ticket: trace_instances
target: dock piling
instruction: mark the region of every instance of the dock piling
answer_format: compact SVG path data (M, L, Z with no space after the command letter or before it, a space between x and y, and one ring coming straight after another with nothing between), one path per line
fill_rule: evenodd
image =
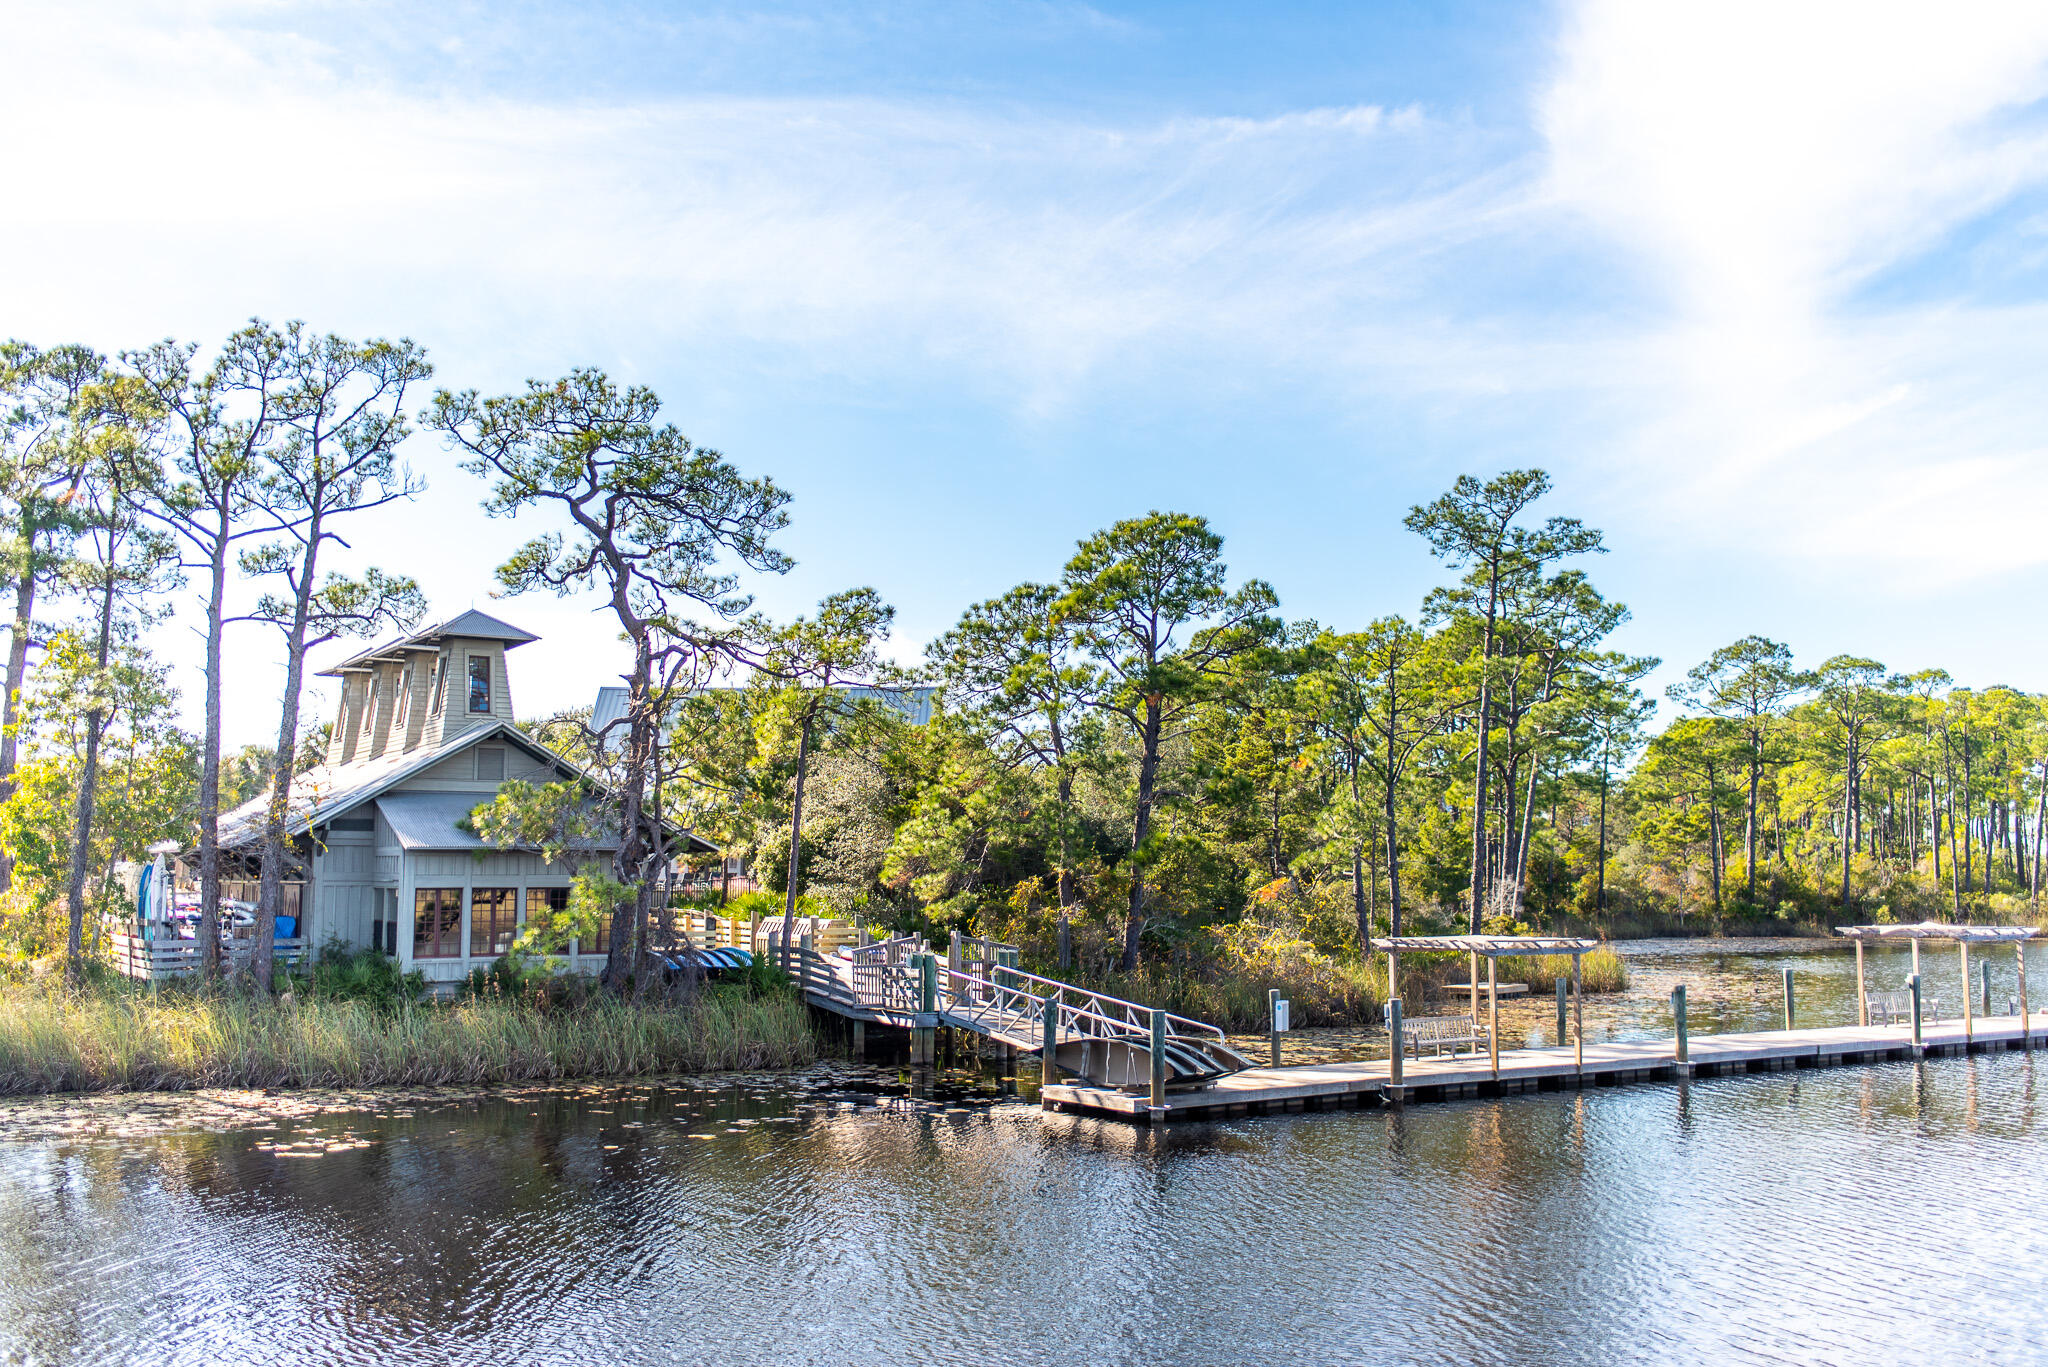
M1865 951L1864 942L1859 938L1855 942L1856 976L1858 1019L1858 1028L1867 1028L1869 1024L1868 999L1865 972Z
M2015 944L2022 1048L2031 1051L2031 1034L2026 980L2025 943L2019 942Z
M1489 1058L1493 1081L1498 1084L1500 1077L1498 1034L1498 1001L1497 958L1489 953L1487 957L1488 977L1488 1025ZM1473 985L1476 994L1476 980Z
M1965 1052L1967 1053L1974 1036L1973 1006L1970 979L1968 944L1967 940L1958 940L1961 974L1961 993L1963 1001L1965 1040Z
M1269 989L1268 995L1269 1015L1270 1066L1277 1069L1282 1066L1282 1046L1279 1022L1279 1009L1280 993L1278 989Z
M1155 1123L1163 1121L1166 1102L1166 1040L1167 1036L1166 1013L1160 1009L1151 1012L1150 1031L1150 1102Z
M1568 980L1564 977L1560 976L1555 978L1556 1013L1556 1030L1554 1041L1557 1047L1563 1047L1568 1035L1567 1006Z
M1386 1004L1386 1021L1390 1036L1390 1059L1388 1081L1385 1093L1388 1100L1398 1103L1404 1099L1405 1091L1403 1083L1404 1061L1402 1018L1402 1005L1399 997L1391 997Z
M1584 1061L1583 1012L1583 990L1581 964L1581 956L1575 952L1572 957L1572 992L1574 1019L1575 1072L1582 1080Z
M1784 1014L1784 1029L1789 1032L1795 1028L1795 1009L1793 972L1789 967L1782 970Z
M1055 992L1043 998L1043 1030L1041 1072L1041 1083L1047 1085L1056 1084L1058 1080L1057 1060L1059 999Z
M1675 1030L1674 1047L1674 1061L1681 1076L1690 1074L1687 1020L1687 989L1683 983L1673 986L1671 998Z
M1911 1005L1912 1047L1916 1057L1920 1056L1924 1048L1922 1025L1922 986L1920 974L1916 972L1909 976L1908 984L1911 995Z
M1989 960L1980 963L1981 994L1981 1002L1980 1013L1988 1017L1991 1013L1991 976Z

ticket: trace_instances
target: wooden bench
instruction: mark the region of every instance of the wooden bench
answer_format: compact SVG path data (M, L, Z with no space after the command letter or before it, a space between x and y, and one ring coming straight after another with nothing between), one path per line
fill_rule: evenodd
M1454 1059L1460 1046L1469 1047L1475 1054L1490 1041L1486 1026L1462 1016L1422 1017L1402 1021L1403 1050L1419 1059L1423 1045L1430 1045L1439 1057L1448 1046Z
M1878 1025L1912 1025L1912 992L1909 988L1889 991L1873 991L1867 994L1871 1022ZM1921 1007L1923 1024L1938 1024L1940 1020L1940 999L1922 992Z

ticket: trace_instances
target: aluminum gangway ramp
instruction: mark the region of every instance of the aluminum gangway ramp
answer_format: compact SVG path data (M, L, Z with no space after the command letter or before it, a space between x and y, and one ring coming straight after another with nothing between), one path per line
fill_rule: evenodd
M919 937L905 937L821 955L805 946L779 951L812 1005L847 1017L912 1029L950 1026L987 1037L1022 1053L1043 1053L1050 1038L1057 1067L1101 1087L1149 1086L1154 1015L1163 1017L1166 1086L1175 1091L1201 1087L1256 1065L1229 1045L1218 1027L1015 968L1015 948L984 941L967 942L985 951L979 959L940 958Z

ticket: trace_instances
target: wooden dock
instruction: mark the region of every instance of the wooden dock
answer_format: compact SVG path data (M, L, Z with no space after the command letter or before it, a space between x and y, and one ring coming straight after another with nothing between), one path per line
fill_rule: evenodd
M1675 1039L1586 1044L1581 1066L1570 1048L1502 1050L1497 1074L1486 1054L1405 1059L1402 1086L1390 1086L1388 1060L1249 1069L1198 1089L1166 1093L1164 1106L1153 1107L1147 1092L1083 1085L1045 1084L1039 1092L1044 1110L1103 1116L1144 1123L1217 1120L1232 1117L1614 1085L1730 1073L1809 1068L1936 1055L1995 1052L2048 1043L2048 1016L2030 1016L2026 1041L2017 1015L1923 1025L1920 1045L1913 1042L1911 1025L1825 1028L1689 1036L1686 1063L1677 1060Z

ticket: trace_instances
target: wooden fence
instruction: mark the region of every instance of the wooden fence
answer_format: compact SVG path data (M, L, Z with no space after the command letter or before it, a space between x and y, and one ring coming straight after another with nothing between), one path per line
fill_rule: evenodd
M201 943L196 940L165 939L149 940L128 932L113 932L110 937L113 962L117 972L134 979L149 980L195 975L201 970ZM280 969L302 963L307 955L304 938L281 939L274 941L274 963ZM254 948L253 938L238 938L223 944L225 961L234 970L248 967Z

